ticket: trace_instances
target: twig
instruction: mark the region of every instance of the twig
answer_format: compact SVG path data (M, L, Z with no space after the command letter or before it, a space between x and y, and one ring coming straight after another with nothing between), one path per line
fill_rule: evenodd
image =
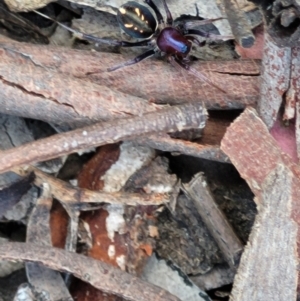
M11 260L20 260L25 261L38 262L49 268L60 271L71 273L76 277L90 284L106 293L111 293L131 301L180 301L178 298L160 288L131 275L105 263L85 256L55 248L45 247L33 244L15 243L6 243L0 244L0 259Z
M80 208L83 204L90 203L99 204L103 203L112 204L119 204L135 206L138 205L160 205L169 202L169 197L165 194L150 194L128 193L124 192L108 193L101 191L93 191L72 186L65 182L45 173L34 167L30 166L25 168L14 168L12 171L20 175L26 175L33 171L36 177L34 183L41 188L43 184L46 183L50 186L52 195L67 206L74 206Z
M119 141L127 139L133 136L159 131L173 131L191 128L204 128L206 119L206 111L201 104L189 104L185 105L166 108L154 113L148 113L141 117L136 117L121 119L104 123L100 123L76 130L61 134L54 135L48 138L41 139L18 147L1 152L0 165L0 172L6 171L15 166L26 164L30 164L34 162L44 161L53 158L89 148Z
M163 151L171 152L197 157L216 161L225 162L229 163L229 159L220 149L219 145L205 145L179 139L174 139L166 134L158 133L154 135L150 135L147 137L138 137L134 142L138 144L145 145Z
M240 240L236 235L224 214L219 208L214 199L207 185L207 181L201 172L200 174L195 175L191 182L187 184L183 184L184 191L188 198L194 202L198 212L208 228L218 245L230 267L234 270L237 268L243 247L243 245Z

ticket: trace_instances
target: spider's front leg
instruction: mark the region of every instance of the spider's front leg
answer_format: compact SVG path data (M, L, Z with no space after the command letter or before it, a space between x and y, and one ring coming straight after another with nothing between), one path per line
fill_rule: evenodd
M173 23L173 18L171 13L166 3L166 0L162 0L163 5L166 13L167 19L167 24L171 26Z
M155 49L151 49L136 57L132 59L115 66L109 68L106 70L110 72L124 67L127 66L132 65L138 63L143 60L149 57L154 55L156 53Z

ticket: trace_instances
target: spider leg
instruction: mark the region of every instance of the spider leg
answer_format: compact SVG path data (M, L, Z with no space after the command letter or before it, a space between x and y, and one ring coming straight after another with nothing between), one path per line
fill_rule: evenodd
M198 35L204 37L209 38L213 40L233 39L235 38L232 36L227 36L217 35L206 32L196 29L188 29L186 30L185 30L184 34L191 35Z
M164 22L163 17L155 3L151 0L144 0L146 4L147 4L152 8L155 13L159 24L163 24Z
M35 10L32 10L36 13L54 22L60 26L66 29L74 34L74 36L80 39L91 41L95 43L107 44L112 46L131 47L142 46L146 46L150 43L150 39L145 40L136 42L132 42L113 40L104 39L96 37L92 35L86 34L79 31L73 29L54 19Z
M164 8L166 13L167 19L167 23L168 25L172 25L173 23L173 18L171 13L166 3L166 0L162 0Z
M187 64L184 63L175 57L173 56L169 56L168 59L172 66L174 66L177 70L181 70L183 69L188 72L188 73L193 75L203 81L221 91L226 94L227 94L225 91L208 79L205 75L193 68Z
M194 43L200 47L201 47L205 46L206 42L207 41L204 41L200 42L196 37L188 35L186 35L185 38L186 38Z
M156 53L155 49L151 49L136 57L132 59L115 66L109 68L106 70L110 72L124 67L127 66L135 64L155 54Z

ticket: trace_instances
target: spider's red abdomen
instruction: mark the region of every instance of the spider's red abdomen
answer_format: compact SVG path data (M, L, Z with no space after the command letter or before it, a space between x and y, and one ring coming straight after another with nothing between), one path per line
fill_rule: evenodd
M163 52L167 54L175 54L180 57L184 57L190 52L192 43L185 38L178 30L172 27L167 27L162 30L157 38L157 45L159 49Z

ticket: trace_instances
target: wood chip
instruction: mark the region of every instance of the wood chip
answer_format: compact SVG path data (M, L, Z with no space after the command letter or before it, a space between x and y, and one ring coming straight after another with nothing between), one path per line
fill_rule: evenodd
M242 250L243 250L243 245L240 240L236 235L224 214L220 209L214 199L211 193L203 173L199 173L187 184L183 184L185 194L187 195L190 200L194 202L196 208L218 245L222 252L226 261L233 270L237 268Z

